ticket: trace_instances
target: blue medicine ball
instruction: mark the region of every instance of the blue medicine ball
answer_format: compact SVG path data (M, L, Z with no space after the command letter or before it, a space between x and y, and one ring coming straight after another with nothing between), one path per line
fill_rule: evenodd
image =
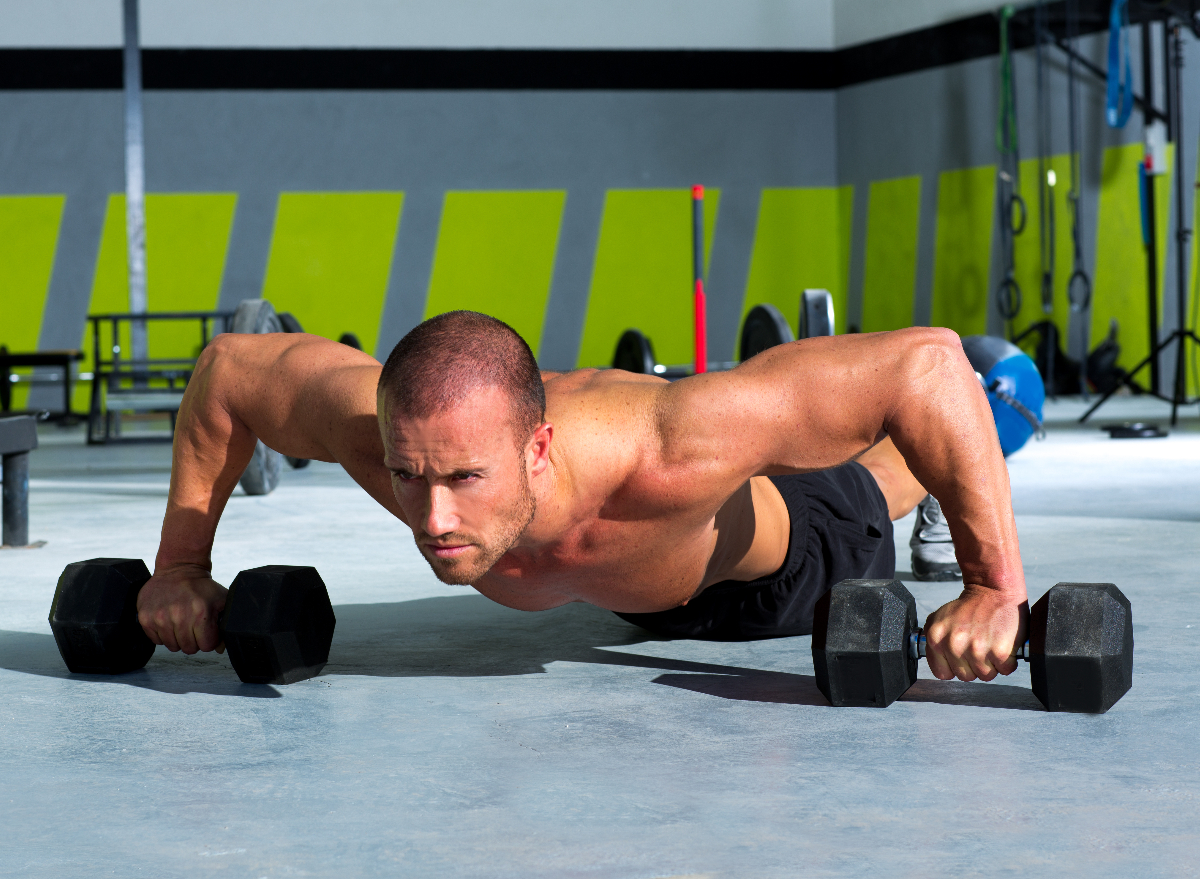
M964 337L962 341L963 349L976 372L982 376L994 417L1003 454L1007 457L1022 447L1035 432L1040 432L1045 396L1044 384L1033 360L1016 346L1002 338L977 335Z

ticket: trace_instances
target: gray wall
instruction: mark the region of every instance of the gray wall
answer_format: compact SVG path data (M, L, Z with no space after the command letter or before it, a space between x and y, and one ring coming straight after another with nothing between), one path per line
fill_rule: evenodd
M829 49L870 41L994 9L995 0L905 0L899 3L876 0L606 0L602 3L564 2L560 0L205 0L141 0L142 39L147 46L219 47L628 48ZM115 46L121 43L121 0L0 0L0 46Z
M855 185L849 317L855 323L860 306L869 182L914 173L923 176L915 315L919 323L930 314L937 173L997 161L994 132L998 90L998 58L987 58L828 92L150 92L146 94L147 185L150 191L236 191L239 201L221 299L226 306L261 289L277 194L283 190L401 189L407 192L379 346L385 352L422 314L443 194L447 189L564 188L568 197L548 312L543 361L550 369L572 366L579 342L604 192L614 187L683 187L700 180L723 191L710 274L712 356L732 357L761 188L771 186ZM41 342L45 348L78 344L87 307L106 197L123 189L120 96L114 92L0 92L0 192L66 193L68 198ZM1083 245L1088 269L1094 261L1098 185L1103 148L1143 137L1139 112L1118 132L1105 127L1101 85L1084 74L1081 81L1084 198ZM1190 225L1200 111L1200 64L1185 66L1185 223ZM1034 155L1035 91L1033 51L1015 55L1022 157ZM1057 50L1047 50L1052 111L1050 152L1067 151L1065 64ZM1164 326L1176 324L1174 238L1168 243ZM1103 65L1106 36L1083 39L1084 53ZM1133 38L1135 79L1141 89L1136 29ZM1076 325L1069 342L1077 355L1082 339ZM1186 38L1188 58L1197 57L1197 42ZM993 282L999 280L1000 260L993 256Z
M845 88L837 92L836 120L839 182L856 186L848 317L853 323L861 314L862 270L866 233L867 189L871 181L910 175L922 175L921 227L914 309L918 324L927 322L931 309L937 178L940 171L998 163L995 130L999 96L999 57L991 57ZM1102 156L1106 147L1143 140L1142 114L1136 107L1125 129L1110 129L1106 124L1104 83L1079 71L1081 170L1083 189L1082 242L1086 269L1093 275ZM1183 68L1185 225L1191 227L1200 111L1200 42L1185 35L1185 58L1190 62ZM1021 159L1036 158L1036 63L1033 49L1013 54ZM1049 135L1050 154L1068 153L1067 78L1065 56L1055 48L1045 49L1046 88L1051 104ZM1168 331L1177 325L1175 242L1175 191L1173 187L1165 278L1160 279L1164 293L1163 325ZM1106 67L1107 33L1080 39L1080 52L1100 67ZM1156 103L1161 107L1161 27L1154 25L1153 36ZM1131 33L1135 90L1142 91L1139 31L1135 27ZM1073 357L1082 353L1084 320L1074 319L1069 340ZM1003 275L999 253L994 250L991 263L993 291ZM989 314L989 332L1003 334L1002 321L993 306ZM1162 362L1164 376L1172 375L1174 354L1169 352ZM1031 220L1036 217L1036 205L1030 205ZM1144 334L1144 326L1131 330Z
M568 193L548 313L542 360L547 368L573 368L580 339L604 194L610 188L687 187L695 181L722 188L722 199L709 277L712 356L732 358L760 193L764 186L830 186L835 184L834 97L831 93L477 92L148 92L145 99L147 191L233 191L240 194L220 302L226 306L258 293L263 282L277 196L284 190L404 190L406 197L378 350L384 354L422 315L445 190L562 188ZM120 95L114 93L0 93L0 192L68 194L64 221L40 344L44 347L77 346L87 310L106 196L123 189Z

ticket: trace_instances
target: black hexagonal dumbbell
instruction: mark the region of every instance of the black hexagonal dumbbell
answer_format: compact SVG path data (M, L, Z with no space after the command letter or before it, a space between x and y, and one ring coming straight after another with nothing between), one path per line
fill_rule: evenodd
M1015 655L1029 662L1033 692L1049 711L1105 713L1132 685L1133 641L1131 604L1114 584L1057 583L1030 609L1028 640ZM834 706L887 707L915 683L918 659L925 656L925 638L917 624L915 600L899 580L844 580L819 600L815 613L812 649L818 687Z
M241 572L231 585L219 626L233 666L242 682L288 684L317 675L327 661L336 620L325 585L314 568L272 565ZM73 673L120 674L142 668L156 649L137 621L137 594L151 575L142 560L100 558L68 565L59 580L48 619L64 662Z

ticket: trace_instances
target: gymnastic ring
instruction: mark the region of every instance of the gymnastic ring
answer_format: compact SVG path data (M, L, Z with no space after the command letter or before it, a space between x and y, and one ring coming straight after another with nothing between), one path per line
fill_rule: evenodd
M1013 277L1009 275L1001 281L997 291L997 304L1001 317L1006 320L1013 320L1021 310L1023 303L1022 293L1019 285Z
M1069 279L1067 286L1067 295L1071 310L1077 313L1085 311L1090 305L1092 293L1090 279L1086 272L1082 269L1076 269ZM1077 281L1082 282L1082 296L1076 297L1074 293L1078 286Z
M1027 208L1024 200L1020 195L1012 194L1009 200L1009 221L1011 234L1018 235L1022 233L1025 228L1027 221ZM1014 205L1020 208L1020 222L1014 224L1012 221L1012 209Z

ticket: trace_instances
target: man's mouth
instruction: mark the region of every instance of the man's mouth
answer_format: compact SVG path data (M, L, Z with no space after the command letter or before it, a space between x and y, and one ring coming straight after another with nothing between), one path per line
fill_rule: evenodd
M429 551L434 557L441 559L452 559L460 556L470 549L471 544L449 545L426 544Z

